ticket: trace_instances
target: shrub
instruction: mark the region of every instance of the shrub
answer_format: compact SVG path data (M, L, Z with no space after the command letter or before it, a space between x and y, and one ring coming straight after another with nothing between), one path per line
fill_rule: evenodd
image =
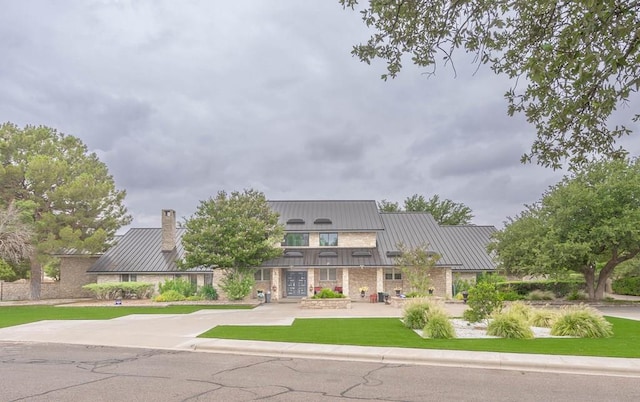
M211 285L205 285L200 288L199 293L204 299L209 300L218 300L218 295L216 289Z
M488 325L487 328L487 334L504 338L519 339L530 339L534 337L534 335L526 319L519 314L507 312L507 313L496 314Z
M243 300L250 292L255 283L253 274L246 273L235 270L227 270L225 277L221 280L220 287L226 294L227 298L231 300Z
M173 290L181 294L186 297L194 295L196 289L195 285L188 280L183 278L177 278L172 280L167 280L162 284L159 285L159 293L162 294L167 292Z
M524 296L535 290L550 291L557 297L564 297L573 290L580 290L585 288L585 283L584 278L577 278L575 279L553 280L523 281L509 281L496 284L499 290L505 292L512 290L523 296Z
M500 291L500 294L503 301L514 301L523 300L525 296L519 295L516 291L512 290L507 290L509 291Z
M527 300L535 301L546 300L551 300L555 299L555 295L552 291L544 290L534 290L530 292L529 292L526 297Z
M429 302L423 300L409 301L405 306L403 316L403 322L405 326L414 329L422 329L426 326L427 318L428 314L432 306Z
M91 291L97 299L114 299L118 297L127 298L139 298L137 299L149 298L153 292L154 288L154 284L141 282L115 282L111 283L94 283L85 285L81 288Z
M405 295L406 298L416 298L427 297L427 295L423 293L415 291L413 291L406 294Z
M612 282L612 289L614 293L622 295L629 295L640 296L640 276L633 277L628 277L617 279Z
M470 322L478 322L488 317L492 313L497 310L500 310L502 306L502 300L499 293L496 289L496 285L487 281L483 281L476 284L477 285L469 290L468 303L469 307L463 314L464 319Z
M323 288L312 297L313 299L317 299L338 298L343 298L346 297L342 294L334 291L328 288Z
M576 289L572 291L566 296L566 300L575 301L587 300L588 298L587 294L584 292Z
M590 307L583 305L566 309L553 325L551 329L551 334L555 336L571 336L585 338L597 338L610 337L613 335L612 324L607 321L598 311Z
M448 339L455 338L455 330L449 318L445 312L439 309L434 309L428 313L428 318L423 330L424 336L436 339Z
M186 297L181 293L175 290L168 290L158 295L154 300L157 302L165 302L182 301L186 300Z
M0 281L12 282L18 279L17 275L16 274L8 263L7 263L2 259L0 259Z
M551 328L560 315L557 311L548 309L534 309L529 319L529 324L533 326L538 327Z
M187 301L201 301L205 299L200 295L193 295L186 298Z

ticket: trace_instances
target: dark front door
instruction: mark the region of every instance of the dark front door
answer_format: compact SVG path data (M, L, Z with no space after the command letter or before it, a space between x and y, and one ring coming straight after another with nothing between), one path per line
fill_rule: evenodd
M288 271L286 274L286 293L288 297L299 297L307 295L307 271Z

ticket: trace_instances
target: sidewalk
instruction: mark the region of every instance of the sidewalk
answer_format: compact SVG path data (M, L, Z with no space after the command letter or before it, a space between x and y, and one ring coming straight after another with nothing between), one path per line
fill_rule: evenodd
M532 355L507 353L454 351L377 347L369 347L212 339L196 338L199 334L217 325L290 325L295 318L332 317L400 317L403 310L380 303L371 303L355 302L349 310L302 310L294 303L264 304L252 310L201 310L192 314L174 315L131 315L110 320L90 321L44 321L0 329L0 341L58 343L162 349L271 356L293 358L358 361L393 364L428 365L568 373L640 377L640 359L605 358L569 356ZM640 307L613 307L612 314L640 320ZM446 303L446 307L452 316L461 315L465 305L458 303Z

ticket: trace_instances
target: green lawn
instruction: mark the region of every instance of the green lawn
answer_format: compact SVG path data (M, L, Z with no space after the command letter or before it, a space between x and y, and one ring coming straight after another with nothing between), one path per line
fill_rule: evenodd
M157 306L141 307L119 306L85 307L66 307L44 306L6 306L0 307L0 328L18 325L43 320L99 320L110 319L133 314L186 314L205 309L244 309L251 308L254 306L242 305L177 305L175 306Z
M296 319L292 326L218 326L200 335L199 337L249 340L370 346L435 349L503 352L541 354L597 356L640 358L640 321L609 317L605 318L613 324L614 337L603 339L586 339L546 338L527 340L501 339L458 339L446 340L421 338L413 331L403 326L398 318Z

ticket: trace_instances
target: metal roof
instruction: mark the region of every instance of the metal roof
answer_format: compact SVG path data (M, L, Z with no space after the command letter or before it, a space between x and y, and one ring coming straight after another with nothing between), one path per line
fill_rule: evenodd
M141 273L178 273L198 271L207 271L211 269L199 268L182 271L177 267L176 262L184 256L184 250L180 239L186 230L182 228L176 229L176 248L170 252L161 252L162 228L133 228L120 238L115 246L111 248L95 262L87 272L92 273L130 273L134 274Z
M442 226L441 229L446 236L449 247L454 253L457 261L461 263L465 270L471 270L475 271L496 269L496 263L487 250L487 246L491 241L492 235L498 230L492 226L458 225L460 226Z
M401 243L408 248L414 248L426 245L430 251L434 251L441 255L438 265L454 266L459 264L456 259L454 253L450 249L445 236L441 231L440 227L433 217L429 213L413 212L399 212L395 213L379 213L382 219L385 227L384 231L378 233L377 237L378 245L383 265L395 265L395 258L386 256L388 251L399 251L398 245Z
M379 215L376 202L372 200L349 201L333 200L304 200L302 201L267 201L272 209L280 214L280 222L285 225L285 230L289 232L312 231L349 231L353 232L364 231L378 231L384 228ZM313 223L318 220L328 219L331 223ZM301 219L305 223L286 223Z
M301 219L305 222L286 225L286 231L350 231L377 232L377 248L295 248L293 256L284 255L264 263L261 267L352 267L356 266L371 267L394 266L395 260L386 253L397 251L399 242L410 248L428 244L428 249L442 255L438 265L451 267L455 271L495 270L496 265L485 249L496 229L492 226L440 226L430 214L414 212L379 213L375 201L268 201L273 209L280 213L280 220L284 223L290 219ZM202 267L181 271L175 263L185 255L181 240L186 228L176 228L176 248L170 252L161 252L162 228L135 228L130 230L89 269L88 273L130 273L134 274L157 273L210 272L211 268ZM331 219L331 224L313 224L317 218Z

